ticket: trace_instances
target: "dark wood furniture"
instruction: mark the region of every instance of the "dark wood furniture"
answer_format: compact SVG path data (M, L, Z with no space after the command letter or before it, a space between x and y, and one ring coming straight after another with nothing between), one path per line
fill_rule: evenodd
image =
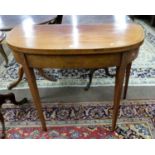
M33 98L34 103L38 112L39 117L41 122L42 128L45 132L47 129L46 124L43 113L38 90L34 73L33 68L61 68L63 69L68 68L91 68L91 69L108 67L115 66L117 67L115 84L114 99L113 113L112 120L112 130L115 130L116 124L120 103L123 84L125 72L129 72L130 66L133 60L137 57L140 45L141 45L144 39L144 33L142 27L136 24L126 24L121 26L121 28L119 24L101 24L99 25L94 24L90 25L78 25L74 26L70 25L37 25L29 27L29 30L21 26L14 28L9 34L7 38L7 42L12 50L14 55L17 62L23 66ZM126 80L127 83L129 75Z
M27 102L27 99L25 98L20 101L16 101L15 96L13 93L8 93L10 94L2 94L4 95L0 94L0 121L2 125L2 134L1 138L5 138L5 123L4 118L1 112L1 108L3 104L5 104L7 100L11 101L9 102L15 105L21 105Z

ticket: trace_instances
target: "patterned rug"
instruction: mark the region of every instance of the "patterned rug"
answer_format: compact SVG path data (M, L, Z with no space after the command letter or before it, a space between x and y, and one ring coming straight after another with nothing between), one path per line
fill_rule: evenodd
M83 139L94 138L101 139L105 138L107 139L111 138L116 139L116 138L135 139L146 139L155 138L155 100L138 100L130 101L124 100L121 105L117 127L115 132L110 131L111 126L112 106L112 102L94 102L72 103L44 103L43 106L44 115L47 123L48 128L48 132L44 132L41 130L40 123L37 116L35 108L30 103L20 106L16 106L9 104L3 105L2 112L5 118L7 131L6 132L6 138L13 139L18 138L65 138L69 139L74 138L78 139L82 138Z
M155 29L151 27L144 22L139 20L135 21L144 27L145 33L145 40L143 45L141 46L138 58L134 61L132 68L130 81L129 84L131 86L154 86L155 84ZM87 84L88 80L88 76L89 70L81 69L72 69L68 70L54 69L48 69L47 68L46 73L48 76L53 75L57 78L57 82L51 82L46 80L39 76L39 75L36 71L37 78L37 82L39 87L45 87L43 88L52 87L81 86L85 86ZM0 89L6 89L7 85L18 77L17 70L18 72L18 65L15 61L11 53L9 57L10 63L11 65L7 68L3 67L3 65L0 66L0 83L1 87ZM114 84L114 78L106 77L104 69L100 69L95 72L94 77L92 82L92 86L113 86ZM24 78L17 88L26 88L28 87L25 78ZM109 69L112 74L115 73L115 67Z

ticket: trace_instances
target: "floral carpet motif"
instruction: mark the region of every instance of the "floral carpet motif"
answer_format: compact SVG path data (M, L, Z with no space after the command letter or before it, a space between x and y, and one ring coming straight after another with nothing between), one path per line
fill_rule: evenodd
M32 138L39 139L75 139L79 138L77 139L100 139L119 138L118 135L113 132L111 132L105 128L103 127L90 126L86 127L76 127L71 126L67 127L50 127L48 128L48 132L43 132L40 127L23 128L9 129L8 132L7 138L10 139L28 138L28 139Z
M44 103L43 108L44 114L48 128L48 132L42 132L35 108L30 103L20 106L16 106L9 104L3 106L2 111L5 118L7 131L6 132L6 138L65 138L69 139L74 138L82 139L93 138L101 139L118 138L132 139L133 138L142 139L146 139L155 138L155 101L153 100L148 101L142 100L128 101L124 100L121 105L119 116L116 130L113 132L110 131L111 127L112 106L112 102L101 102L67 103L62 104L58 103Z
M138 57L133 63L131 72L131 76L129 84L131 86L151 86L155 85L155 29L151 27L144 22L139 20L136 20L137 23L141 25L144 29L145 33L145 40L143 44L140 48L140 51ZM64 70L60 69L46 69L45 71L48 76L53 75L57 78L57 82L51 82L44 79L36 72L37 83L39 87L45 87L43 88L52 87L56 87L77 86L84 86L87 84L88 80L88 76L89 70L81 69L68 69ZM10 82L18 78L18 65L15 61L12 55L10 54L9 58L10 62L10 66L6 68L2 65L0 67L0 81L1 89L5 89ZM94 73L94 77L92 82L92 86L113 86L114 84L114 78L109 77L105 75L105 73L104 69L99 69ZM19 83L18 88L27 88L28 86L25 77L20 84ZM110 71L113 75L115 72L115 67L111 67L113 68L109 68Z

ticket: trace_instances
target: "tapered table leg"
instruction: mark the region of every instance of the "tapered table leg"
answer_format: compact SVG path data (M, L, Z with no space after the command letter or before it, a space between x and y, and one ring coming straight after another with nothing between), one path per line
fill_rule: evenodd
M35 105L38 113L39 119L40 119L43 131L47 131L45 120L42 109L41 102L40 104L40 99L39 92L37 87L35 75L33 69L29 67L28 63L25 56L23 55L21 55L22 60L23 64L24 71L26 75L29 86L33 99Z
M125 85L124 90L123 99L126 99L128 87L129 80L131 67L132 63L130 63L127 65L126 72Z
M23 67L24 66L20 65L18 71L18 79L10 84L9 83L8 89L10 90L18 85L21 81L23 77L24 72Z
M119 66L121 67L117 67L116 72L116 80L115 78L116 82L115 80L116 85L115 85L114 100L113 112L112 121L112 131L114 131L116 126L116 123L118 115L120 103L122 90L123 86L124 79L125 73L125 69L124 65Z

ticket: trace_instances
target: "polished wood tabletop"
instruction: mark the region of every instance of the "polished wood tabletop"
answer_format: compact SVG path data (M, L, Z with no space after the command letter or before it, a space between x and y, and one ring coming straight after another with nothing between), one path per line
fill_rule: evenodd
M13 29L9 34L7 38L7 42L13 51L16 61L23 66L28 82L29 86L33 99L35 105L41 122L42 128L45 132L47 129L45 119L43 114L42 107L40 100L39 92L37 86L34 72L33 68L90 68L92 69L116 66L116 74L114 94L114 101L112 119L112 130L115 130L119 109L123 85L124 79L126 74L125 86L125 90L127 90L131 66L132 62L138 55L139 48L142 43L144 39L144 33L142 27L136 24L130 23L117 24L113 23L114 24L103 24L95 25L97 24L87 25L46 25L26 26L20 25Z
M136 44L140 44L143 40L144 36L143 30L141 26L136 24L130 23L131 24L126 24L122 26L115 24L107 24L85 25L79 25L75 26L69 25L38 25L26 27L22 25L15 28L10 32L7 38L7 41L10 46L17 51L20 51L25 53L29 53L51 54L90 54L90 53L94 54L108 52L108 53L117 52L117 48L120 52L126 49L130 50L134 48Z
M5 31L6 31L10 30L16 26L24 22L24 23L35 24L41 24L46 23L55 18L57 16L55 15L0 15L0 30Z

